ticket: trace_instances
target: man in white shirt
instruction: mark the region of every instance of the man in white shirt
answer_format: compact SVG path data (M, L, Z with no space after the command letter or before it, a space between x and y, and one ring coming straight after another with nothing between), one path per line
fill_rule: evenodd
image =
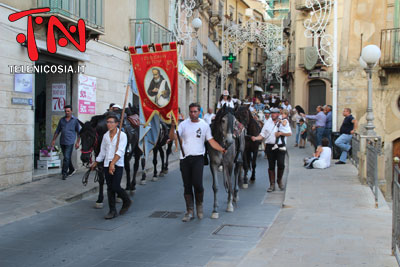
M277 182L280 189L283 190L284 186L282 180L283 175L285 166L285 157L286 151L278 150L280 149L272 150L273 146L274 147L277 137L281 136L285 136L285 138L292 135L291 131L289 126L289 132L278 132L279 116L279 109L275 108L270 109L271 114L270 117L266 122L263 127L259 136L252 136L251 138L253 141L264 140L266 145L266 151L269 165L268 174L269 174L270 186L267 190L267 192L275 191L275 166L277 165L278 169L277 174ZM278 140L278 144L280 144L282 140ZM285 140L285 144L287 141Z
M110 212L105 217L105 219L112 219L117 216L116 205L116 193L123 200L123 204L119 214L122 215L127 212L132 203L126 191L122 189L120 185L123 173L125 151L127 144L127 137L125 133L121 132L119 142L118 141L118 133L120 130L117 128L118 124L118 117L114 114L109 114L106 119L108 131L104 134L101 145L100 152L95 161L91 167L92 171L96 167L98 163L104 161L104 167L105 177L107 184L107 192ZM118 144L118 150L117 147L117 142Z
M194 205L193 188L195 193L196 203L196 207L197 217L202 220L203 216L203 199L204 195L203 180L204 157L205 151L205 141L208 141L213 148L225 154L226 150L217 143L212 136L210 126L203 120L199 119L200 109L200 105L196 103L192 103L189 107L189 118L179 124L177 132L179 135L179 142L181 146L180 161L180 167L184 188L184 195L187 211L182 219L183 223L194 219ZM175 140L178 136L175 132L175 123L173 120L169 136L171 140Z
M206 124L211 125L212 121L215 117L216 116L213 112L213 109L212 108L208 108L208 112L204 115L204 120L208 123Z
M288 100L285 100L281 105L282 108L288 110L290 112L292 110L292 106L290 105Z

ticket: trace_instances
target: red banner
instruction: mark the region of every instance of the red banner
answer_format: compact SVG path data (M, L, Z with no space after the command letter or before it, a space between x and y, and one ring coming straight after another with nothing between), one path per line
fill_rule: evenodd
M146 45L142 46L142 53L138 54L133 46L129 48L131 55L131 60L136 81L141 104L143 109L143 113L145 120L145 125L146 127L155 114L159 114L160 118L170 124L172 115L177 122L178 112L178 72L176 43L170 43L170 50L166 51L162 51L162 44L154 44L155 52L149 52L149 47Z

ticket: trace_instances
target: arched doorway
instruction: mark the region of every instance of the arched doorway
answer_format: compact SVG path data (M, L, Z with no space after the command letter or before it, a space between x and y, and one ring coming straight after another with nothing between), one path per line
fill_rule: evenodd
M313 80L309 82L308 87L309 85L308 104L308 110L309 114L315 114L316 112L316 108L318 105L322 105L326 104L326 84L321 80Z

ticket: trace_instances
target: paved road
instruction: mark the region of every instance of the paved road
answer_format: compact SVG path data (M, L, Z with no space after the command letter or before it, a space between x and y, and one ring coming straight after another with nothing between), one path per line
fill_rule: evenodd
M219 192L220 218L216 220L211 219L212 203L211 175L207 166L205 170L205 219L182 224L180 214L175 218L162 218L152 217L156 211L184 212L183 189L179 170L176 168L159 181L139 187L133 199L134 203L128 214L109 221L102 219L108 209L99 210L93 209L95 197L87 199L0 227L0 266L154 266L181 266L230 265L236 263L252 249L256 246L279 212L283 198L283 191L266 195L266 176L267 164L260 152L257 170L257 182L239 193L240 199L234 213L225 213L226 193L222 186ZM170 217L175 217L173 212Z

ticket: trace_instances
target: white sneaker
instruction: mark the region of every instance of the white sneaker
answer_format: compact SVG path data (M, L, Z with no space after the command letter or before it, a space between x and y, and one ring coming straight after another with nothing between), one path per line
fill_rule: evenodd
M274 150L278 149L278 145L276 143L272 148L272 150Z
M281 147L279 147L279 150L282 151L286 151L287 150L285 146Z
M76 172L78 170L75 169L72 173L68 174L68 178L69 177L73 176Z

